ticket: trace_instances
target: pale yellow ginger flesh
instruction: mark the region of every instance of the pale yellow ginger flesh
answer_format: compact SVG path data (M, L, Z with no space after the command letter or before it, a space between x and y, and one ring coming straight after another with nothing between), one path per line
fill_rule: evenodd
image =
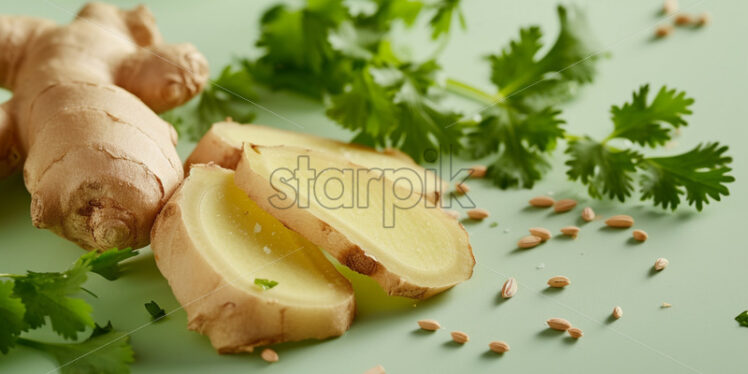
M189 328L208 336L216 350L223 353L250 351L257 346L313 338L321 339L342 334L351 324L355 310L352 286L334 267L316 246L284 226L276 219L264 211L234 184L234 172L217 166L197 165L157 218L152 234L152 246L158 267L169 283L177 299L187 311ZM266 290L255 283L256 279L275 281L278 285Z
M0 86L13 91L12 99L0 105L0 178L23 166L24 181L32 199L31 218L36 227L49 229L87 249L108 249L112 247L141 247L148 244L150 229L157 213L183 179L183 169L175 149L176 131L156 114L182 104L198 94L206 82L209 74L205 58L190 44L169 45L164 43L150 11L142 5L126 11L104 3L91 3L84 6L70 25L57 25L48 20L19 16L0 15Z
M407 192L408 183L396 183L377 172L349 162L327 153L282 146L270 147L245 145L236 173L236 183L259 205L289 227L327 251L343 264L356 271L374 278L389 294L418 298L426 298L470 278L475 263L467 233L458 221L437 207L430 207L420 194ZM358 176L356 182L345 176L350 174ZM296 184L300 180L311 180L306 188L307 182Z
M397 150L390 149L380 152L368 147L339 141L307 134L252 124L240 124L233 122L220 122L214 124L201 140L185 162L187 173L191 164L212 162L226 168L235 169L241 155L243 143L267 146L276 146L281 145L301 148L330 153L346 160L369 168L396 169L406 168L415 171L419 177L411 181L420 184L422 192L431 201L437 202L443 194L448 191L448 184L436 176L433 172L422 167L416 163L407 155Z

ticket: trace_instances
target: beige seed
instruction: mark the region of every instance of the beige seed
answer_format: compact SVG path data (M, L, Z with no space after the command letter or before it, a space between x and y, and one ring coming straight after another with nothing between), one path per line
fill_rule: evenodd
M464 344L469 341L469 337L466 333L459 331L453 331L452 333L451 331L451 336L454 342L461 344Z
M675 24L679 26L686 26L691 25L694 21L693 17L689 14L681 13L675 19Z
M524 237L519 240L517 244L519 248L526 249L532 248L538 245L542 242L541 238L533 235L529 235Z
M547 325L552 329L561 331L565 331L572 327L571 323L568 321L564 319L560 318L551 318L546 321Z
M570 285L570 279L564 276L554 276L547 281L547 284L551 287L555 288L559 288L564 287Z
M511 277L507 279L503 285L501 292L502 297L506 299L509 298L513 297L516 293L518 289L518 284L515 278Z
M489 217L490 213L486 210L481 208L475 208L467 211L467 214L470 219L477 220L482 220L488 217Z
M443 210L446 214L455 219L459 219L460 215L460 213L454 210L444 209L446 210Z
M553 198L546 196L539 196L532 198L529 202L530 205L536 207L549 207L554 205L555 201Z
M577 201L572 199L564 199L557 201L554 205L554 211L557 213L561 213L566 212L571 210L577 205Z
M622 309L620 306L616 306L615 308L614 306L613 312L612 314L613 318L618 319L622 317L623 313Z
M583 336L583 332L581 329L574 327L567 329L568 334L573 338L578 339L582 337Z
M704 12L699 15L696 20L696 25L700 27L708 25L711 21L711 16L708 12Z
M584 208L581 214L581 217L587 222L589 222L595 219L596 215L594 211L593 211L591 207L587 207L585 208Z
M672 33L673 29L672 25L668 24L664 24L657 27L656 26L655 32L655 36L659 38L663 38L668 36Z
M376 366L371 368L367 370L364 374L386 374L384 367L382 365L378 365Z
M483 165L473 165L469 170L471 179L472 178L481 178L485 177L487 171L487 167Z
M547 229L540 227L535 227L528 229L531 234L531 235L539 237L543 242L549 240L552 236L551 232Z
M669 261L665 258L659 258L655 261L654 268L656 271L660 271L664 269L669 265Z
M422 329L430 331L435 331L441 328L440 324L435 320L431 319L425 319L423 320L419 320L418 323L419 327Z
M271 363L277 362L279 359L278 353L268 347L261 352L261 358L265 361Z
M465 183L463 182L459 182L455 184L456 193L462 195L467 193L470 191L470 187Z
M561 229L562 234L569 236L576 237L580 230L580 228L575 226L568 226Z
M619 228L628 228L634 225L634 220L631 216L625 215L618 215L611 217L604 222L610 227Z
M662 12L663 14L668 15L675 13L678 9L678 5L677 0L665 0L663 5Z
M672 304L665 302L664 301L661 305L661 308L668 308L672 307Z
M489 347L493 352L500 353L504 353L509 351L510 347L506 342L502 341L493 341L489 343Z
M647 240L648 239L648 235L645 231L638 229L636 230L634 230L632 234L634 239L642 242Z

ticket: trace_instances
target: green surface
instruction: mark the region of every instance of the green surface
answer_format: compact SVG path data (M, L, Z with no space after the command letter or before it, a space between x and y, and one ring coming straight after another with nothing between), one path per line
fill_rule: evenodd
M730 144L737 182L730 186L732 195L699 213L686 207L675 214L632 202L626 205L588 200L582 186L566 181L561 155L554 160L554 171L532 190L499 191L483 181L471 181L471 195L478 205L493 212L486 222L467 225L478 263L472 280L424 303L386 297L371 280L353 275L359 309L352 329L339 339L277 346L281 361L269 366L256 355L216 355L206 338L186 329L186 317L155 266L150 249L130 261L130 273L112 284L94 275L87 286L101 297L84 296L94 307L96 321L111 319L115 327L131 332L136 358L133 373L298 373L302 372L359 373L379 363L390 373L476 372L581 373L689 373L738 373L748 368L748 330L732 319L748 306L745 279L748 251L745 243L746 205L746 120L745 87L748 82L748 50L743 37L748 34L748 3L737 1L681 1L681 9L712 12L714 23L703 30L679 30L665 41L651 41L659 1L576 1L585 7L601 45L613 56L601 63L599 79L564 109L570 132L603 136L610 128L609 105L622 103L640 83L664 84L685 90L696 99L690 123L671 152L681 152L704 140L717 140ZM212 1L155 2L151 6L168 41L191 41L207 55L215 74L232 55L250 53L257 35L256 20L269 1ZM556 31L554 1L467 0L464 9L470 30L455 33L440 60L450 75L489 89L488 66L480 57L503 46L521 25L540 23L551 36ZM81 250L47 231L33 229L29 217L29 199L19 174L0 183L0 271L61 270L81 254ZM305 131L346 139L350 136L326 119L321 106L295 95L262 93L262 105L304 126ZM630 230L607 231L599 221L582 225L578 213L589 204L601 215L630 213L651 236L645 244L632 243ZM2 2L0 13L30 14L68 22L81 1ZM1 373L45 373L56 368L49 358L24 347L0 358ZM554 231L573 223L583 228L577 241L558 238L530 251L515 251L515 243L531 226L544 226ZM560 215L525 208L530 197L547 192L583 201L574 212ZM585 335L579 342L545 329L544 320L561 316L584 330ZM517 296L505 302L496 297L506 276L517 277L520 287ZM166 320L152 324L143 304L154 299L171 314ZM549 292L544 285L549 276L566 274L573 283L566 290ZM260 108L256 122L291 129L292 123ZM417 330L417 319L436 318L445 328L433 334ZM490 340L506 340L513 349L501 357L486 351ZM449 330L465 330L472 340L463 347L450 343ZM671 266L656 275L649 271L657 257L668 257ZM615 305L623 307L624 317L612 323L608 318ZM181 143L180 154L186 157L193 144ZM661 302L671 302L672 308L660 309Z

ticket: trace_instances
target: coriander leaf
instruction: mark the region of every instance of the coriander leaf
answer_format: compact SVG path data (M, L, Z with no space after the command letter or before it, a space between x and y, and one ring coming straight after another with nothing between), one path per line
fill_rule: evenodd
M91 314L92 308L84 300L68 297L79 292L83 283L87 278L87 273L91 268L90 262L96 253L92 252L81 257L72 268L62 273L40 273L28 271L26 276L16 277L13 296L21 299L26 307L26 312L24 318L30 328L36 328L45 324L45 317L49 317L53 330L65 338L70 339L77 339L77 333L94 324Z
M637 152L629 150L614 150L588 137L570 141L565 152L571 157L566 163L569 167L567 174L571 180L579 180L584 184L588 185L588 193L595 198L601 198L605 195L623 201L633 193L633 174L635 173L637 160L641 157Z
M19 339L19 343L29 347L34 348L52 355L58 363L61 374L125 374L130 372L129 366L134 360L134 353L129 343L129 336L123 332L112 330L111 323L103 328L97 324L91 336L83 342L71 344L46 343L23 338Z
M651 147L664 144L671 139L670 129L662 124L670 124L674 129L688 124L682 117L692 113L689 107L695 101L691 98L687 97L684 91L669 90L664 86L660 89L651 104L646 103L650 85L642 85L638 92L634 92L632 101L620 107L614 105L611 110L612 118L615 129L608 139L617 138L625 138L641 145L647 145Z
M748 327L748 310L744 311L737 316L736 315L735 319L741 326Z
M493 107L476 127L467 129L466 136L468 145L467 149L471 150L471 156L479 158L498 151L498 157L487 169L487 177L492 179L497 186L504 188L519 186L530 188L541 178L543 173L549 166L544 153L553 149L558 139L564 136L564 132L561 126L564 122L559 116L560 111L553 108L548 108L528 114L511 108Z
M136 256L139 252L130 248L121 249L113 248L97 255L91 262L91 272L96 273L108 280L116 280L121 274L120 262L128 258Z
M22 331L26 330L24 321L25 307L21 300L13 295L13 281L4 281L0 283L0 321L3 321L0 324L0 352L5 354L15 345L15 341Z
M467 26L463 14L459 6L460 0L440 0L436 5L436 12L429 22L432 29L432 33L431 35L432 39L437 39L442 35L447 35L450 31L454 16L457 16L463 29Z
M166 311L158 305L155 301L151 300L150 302L144 304L145 308L151 316L152 320L156 321L161 319L166 316Z
M277 281L259 278L255 278L254 280L254 284L258 286L264 290L267 290L272 288L278 285Z
M408 26L412 26L422 9L424 5L422 1L408 0L373 0L369 2L349 2L348 5L355 24L357 28L362 28L381 33L391 30L392 22L396 20L401 20ZM362 5L365 4L371 5L366 10L364 6L354 9L355 5Z
M732 170L727 166L733 159L724 154L729 148L718 143L711 143L704 145L700 145L685 153L675 156L646 158L640 166L644 172L641 179L641 186L642 200L653 198L655 205L674 209L680 204L680 196L685 194L689 205L694 205L700 211L705 203L709 204L709 198L719 201L722 196L729 195L729 190L724 184L735 181L734 177L727 175Z
M500 55L487 56L492 65L491 79L508 102L525 107L544 107L557 104L568 99L577 86L591 82L596 74L596 63L599 57L594 51L595 42L591 40L591 33L584 15L577 7L570 10L558 5L557 11L560 22L560 32L554 44L543 57L537 56L543 45L540 41L542 34L538 27L522 28L519 39L511 42L508 48L504 49Z
M319 98L326 92L335 93L340 92L348 77L351 61L342 57L331 45L329 39L331 32L338 27L345 18L347 13L341 0L310 0L304 8L292 9L284 5L274 6L264 13L261 19L261 35L256 45L264 50L265 54L252 63L247 64L248 70L257 80L275 89L288 89Z

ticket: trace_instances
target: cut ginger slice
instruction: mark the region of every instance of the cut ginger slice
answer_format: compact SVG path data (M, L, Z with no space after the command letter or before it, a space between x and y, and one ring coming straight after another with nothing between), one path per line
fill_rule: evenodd
M177 299L187 312L189 328L208 336L215 349L222 353L250 351L256 346L313 338L321 339L340 335L350 327L354 313L354 297L351 285L334 267L317 247L283 225L246 196L234 183L234 172L217 166L198 165L166 205L158 217L152 231L152 247L158 267L169 283ZM273 282L278 282L275 287L263 289Z
M374 278L388 294L417 298L426 298L449 288L471 277L475 262L467 233L459 222L439 208L425 204L422 196L407 190L408 184L397 178L382 178L383 173L363 167L327 153L282 146L268 147L247 145L236 169L236 184L264 209L276 217L287 226L327 251L341 263L358 272Z
M422 192L430 201L435 202L439 201L440 197L449 187L447 183L442 180L433 172L418 165L407 155L395 149L390 149L380 152L368 147L339 141L307 134L252 124L240 124L233 122L221 122L213 124L211 128L201 139L186 161L185 166L188 172L191 164L206 164L212 162L229 169L235 169L241 155L243 143L266 146L274 146L283 145L330 153L357 164L370 168L395 169L406 168L416 171L419 176L423 176L417 182L423 181Z

